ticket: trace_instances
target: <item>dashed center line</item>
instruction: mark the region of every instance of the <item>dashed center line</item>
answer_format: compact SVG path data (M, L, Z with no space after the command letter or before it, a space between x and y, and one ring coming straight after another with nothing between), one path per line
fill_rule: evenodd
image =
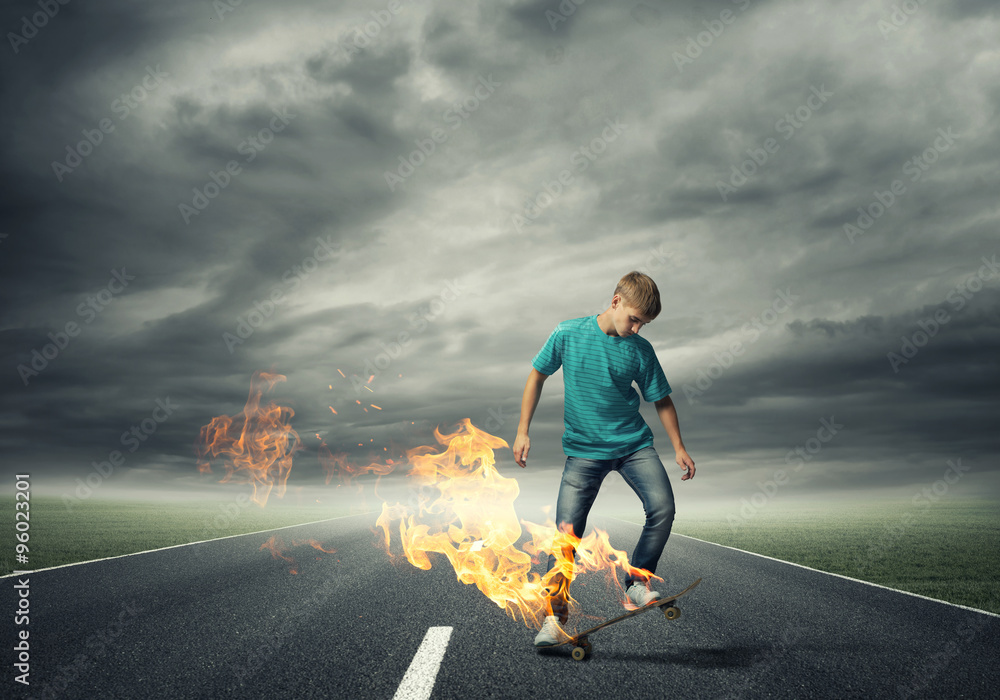
M430 627L411 663L395 695L393 700L427 700L430 696L453 629L452 627Z

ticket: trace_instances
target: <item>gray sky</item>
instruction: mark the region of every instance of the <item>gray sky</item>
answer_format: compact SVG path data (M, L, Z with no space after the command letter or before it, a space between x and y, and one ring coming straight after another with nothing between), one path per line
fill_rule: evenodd
M463 417L513 443L529 363L557 322L604 311L620 275L637 268L659 285L664 311L645 329L673 389L684 440L700 471L682 487L669 441L650 404L642 408L672 477L693 499L748 497L785 468L785 492L801 497L881 492L908 497L949 476L948 494L999 494L996 430L1000 304L997 186L1000 16L992 2L893 3L889 2L567 2L319 3L246 1L221 15L211 2L140 3L111 1L63 5L45 22L33 2L4 3L0 19L9 44L0 52L3 236L1 240L3 385L0 436L5 474L29 472L45 493L67 493L115 449L125 460L101 489L193 489L205 481L195 470L194 440L211 417L240 412L256 369L288 375L268 396L295 410L292 424L303 439L289 484L319 480L318 437L357 460L431 442L435 424L448 431ZM547 382L533 424L528 470L561 469L562 372ZM519 476L509 450L497 454L504 473ZM147 420L142 440L121 436Z

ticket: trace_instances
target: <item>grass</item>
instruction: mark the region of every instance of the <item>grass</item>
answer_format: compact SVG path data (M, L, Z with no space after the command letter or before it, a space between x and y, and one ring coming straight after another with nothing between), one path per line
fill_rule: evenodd
M769 503L745 520L735 523L738 508L683 511L675 522L673 532L967 606L1000 614L1000 508L996 502L953 499L919 507L907 501L874 501L862 503ZM146 501L89 499L68 510L59 499L34 497L30 503L29 565L15 565L13 543L0 553L0 575L19 569L31 570L344 516L365 510L362 506L287 503L273 498L264 509L248 504L240 508L235 500ZM15 533L13 499L7 496L0 520L0 532ZM617 517L641 524L642 515L632 511Z
M33 497L30 502L29 561L27 565L15 563L14 542L0 553L0 576L16 570L31 570L109 557L221 537L254 532L338 517L363 511L343 505L291 504L272 498L264 509L246 502L242 505L236 500L145 501L89 499L68 510L59 498ZM0 522L0 532L15 533L13 498L6 497Z
M922 595L1000 614L1000 507L993 501L955 499L919 506L907 501L876 501L846 504L830 503L768 504L742 521L736 508L679 514L674 524L673 532ZM641 524L643 515L632 513L620 517Z

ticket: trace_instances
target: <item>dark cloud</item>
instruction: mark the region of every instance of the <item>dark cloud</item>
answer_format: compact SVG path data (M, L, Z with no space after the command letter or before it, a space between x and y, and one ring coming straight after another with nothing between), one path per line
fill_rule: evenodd
M108 487L195 487L194 440L211 417L240 412L257 369L285 374L272 396L292 407L306 449L297 456L293 482L323 482L317 451L320 440L361 460L431 441L434 426L450 429L463 417L513 443L529 362L559 321L603 311L621 274L646 270L659 284L664 311L646 330L673 388L685 442L701 469L692 497L745 494L807 444L815 447L787 488L804 495L875 490L906 492L939 479L950 459L975 465L961 483L969 492L996 495L998 308L995 175L998 160L996 14L990 3L925 4L891 32L880 27L893 8L870 2L571 3L486 1L475 3L389 3L242 5L218 17L209 3L68 5L0 63L0 171L3 382L0 440L9 469L29 470L58 494L117 449L127 461ZM561 468L562 376L547 381L532 426L532 469ZM169 399L178 407L130 452L129 432ZM15 32L38 6L19 2L3 8L3 26ZM674 455L651 406L642 408L667 466ZM822 441L823 420L845 426Z

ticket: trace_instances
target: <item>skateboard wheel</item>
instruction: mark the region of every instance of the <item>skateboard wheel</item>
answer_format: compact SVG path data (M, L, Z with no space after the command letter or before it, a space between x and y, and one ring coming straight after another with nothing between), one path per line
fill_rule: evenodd
M587 653L585 648L581 646L574 648L572 652L572 659L579 661L584 659Z
M667 606L664 611L665 618L668 620L673 620L679 618L681 614L681 612L679 608L675 606Z

